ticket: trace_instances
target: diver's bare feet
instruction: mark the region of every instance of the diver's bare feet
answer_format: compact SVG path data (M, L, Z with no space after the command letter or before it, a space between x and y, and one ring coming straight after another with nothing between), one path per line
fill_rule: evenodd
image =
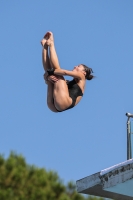
M44 45L48 45L46 43L49 38L49 34L48 33L50 32L47 32L44 36L42 40L41 41L42 46L44 47Z
M47 32L45 36L43 37L47 38L46 44L49 46L53 46L54 44L54 40L53 33L51 32Z
M41 40L41 44L44 48L44 44L45 45L47 40L44 38Z

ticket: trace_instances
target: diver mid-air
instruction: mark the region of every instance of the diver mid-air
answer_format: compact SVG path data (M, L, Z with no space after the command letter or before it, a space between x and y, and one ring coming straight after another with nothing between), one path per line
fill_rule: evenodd
M47 95L47 103L50 110L54 112L61 112L69 109L72 108L79 103L84 93L85 87L86 79L89 80L93 79L95 77L90 73L93 73L92 69L83 64L79 64L77 67L76 65L72 71L61 69L59 63L57 55L55 48L54 41L53 33L51 32L47 32L41 42L42 46L43 46L42 55L42 59L43 65L45 72L44 77L45 81L48 86ZM69 81L65 80L66 79L62 76L69 76L73 77L73 80Z

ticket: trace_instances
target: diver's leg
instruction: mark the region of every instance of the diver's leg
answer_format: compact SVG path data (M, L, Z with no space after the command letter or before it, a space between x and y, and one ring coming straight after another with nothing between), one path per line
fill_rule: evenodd
M57 110L62 111L68 108L72 103L72 99L69 95L68 87L66 83L65 79L62 78L64 77L60 78L57 82L54 83L53 95L54 99L54 104Z
M46 83L48 85L47 90L47 104L50 110L54 112L58 112L55 107L54 105L53 92L54 85L53 84L56 81L58 81L58 77L57 79L56 76L52 76L52 80L50 80L50 81L48 80L50 77L48 79L46 72L44 75L45 84ZM46 43L46 38L44 38L48 36L44 36L44 37L41 42L42 46L43 46L42 53L42 60L43 66L45 71L48 71L46 70L52 68L50 62L50 60L48 54L48 45ZM51 82L52 81L53 81L53 83Z
M53 34L52 32L48 32L47 35L48 33L48 38L46 42L46 43L49 47L50 57L50 62L52 67L56 69L59 69L60 67L58 58L55 48Z
M47 69L50 69L51 67L49 58L48 53L48 45L46 44L46 40L44 37L41 42L42 46L43 46L42 53L42 61L44 70L47 71Z
M54 44L50 46L49 45L50 57L50 62L53 68L55 69L59 69L60 67L58 58L55 48Z
M49 81L46 83L48 84L47 95L47 104L50 110L54 112L58 112L55 107L54 105L53 92L54 85Z

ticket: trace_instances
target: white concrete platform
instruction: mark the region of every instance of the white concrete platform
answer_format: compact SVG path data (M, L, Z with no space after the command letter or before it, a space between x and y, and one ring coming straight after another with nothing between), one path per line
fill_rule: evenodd
M124 162L111 167L100 171L100 172L97 173L84 178L76 181L77 189L78 192L80 193L92 195L102 197L109 198L117 200L133 200L133 159L131 159Z

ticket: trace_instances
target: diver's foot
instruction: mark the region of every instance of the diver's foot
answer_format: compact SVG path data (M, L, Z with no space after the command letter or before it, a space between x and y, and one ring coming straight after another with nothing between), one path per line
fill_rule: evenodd
M41 40L41 44L44 48L44 44L45 45L47 40L44 38Z
M54 45L54 42L50 39L49 38L46 42L46 44L50 47Z
M47 41L46 42L47 45L50 46L54 45L54 40L53 33L51 32L47 32L44 37L44 39L45 37Z

